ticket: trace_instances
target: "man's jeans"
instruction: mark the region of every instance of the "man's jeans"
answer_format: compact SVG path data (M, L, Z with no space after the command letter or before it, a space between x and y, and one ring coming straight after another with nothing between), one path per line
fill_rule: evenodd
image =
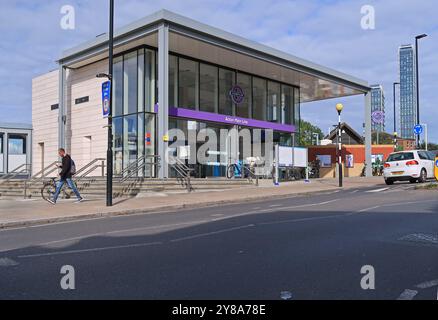
M62 179L57 182L57 185L53 200L55 202L57 201L58 197L63 186L66 181L70 189L72 189L79 201L82 198L74 182L69 178L68 178L64 180Z

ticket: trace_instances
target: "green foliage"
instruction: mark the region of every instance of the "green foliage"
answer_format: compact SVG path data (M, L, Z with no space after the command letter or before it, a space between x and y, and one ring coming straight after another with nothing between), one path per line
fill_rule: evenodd
M379 132L378 135L378 143L377 142L377 132L372 132L372 144L387 144L388 145L394 144L394 137L393 135L386 132Z
M316 135L313 134L318 134L319 140L321 140L325 137L321 129L307 121L301 120L300 123L300 135L299 140L300 146L304 146L315 145L316 143Z

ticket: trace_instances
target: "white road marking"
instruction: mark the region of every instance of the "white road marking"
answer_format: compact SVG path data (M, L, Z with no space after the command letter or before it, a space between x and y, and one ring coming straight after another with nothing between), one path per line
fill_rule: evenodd
M280 207L283 205L279 204L275 204L273 205L268 206L270 207Z
M53 256L60 255L73 254L90 252L94 252L110 250L130 248L147 247L145 246L159 245L163 243L161 242L151 242L149 243L141 243L125 245L113 246L105 247L101 247L85 249L71 250L53 252L45 253L34 254L28 255L23 255L17 257L20 259L33 258L38 257Z
M13 260L9 258L0 258L0 267L7 267L16 266L20 264L14 260Z
M356 193L360 190L354 190L348 193L352 194Z
M360 213L369 211L382 207L380 206L375 206L367 208L365 208L357 211L355 212Z
M277 221L265 222L259 223L256 225L270 225L286 223L302 222L327 219L335 218L344 217L347 215L343 214L340 214L336 215L322 216L314 217L304 218L285 220Z
M436 279L434 280L428 281L421 283L417 285L416 284L416 288L423 289L431 288L435 286L438 286L438 279Z
M373 193L382 192L387 190L390 188L380 188L382 189L377 189L365 191L367 193Z
M382 207L401 206L415 204L419 204L431 202L438 202L438 200L421 200L423 201L418 201L402 202L394 203L384 204L377 206L370 207L366 208L356 211L356 213L359 213L368 211Z
M415 290L405 289L402 294L396 299L398 300L413 300L413 299L418 293L419 292Z
M184 237L170 240L170 242L178 242L186 240L189 240L202 237L224 233L234 231L243 229L256 226L254 224L250 224L248 225L242 226L225 229L220 230L207 233L196 234L191 236Z

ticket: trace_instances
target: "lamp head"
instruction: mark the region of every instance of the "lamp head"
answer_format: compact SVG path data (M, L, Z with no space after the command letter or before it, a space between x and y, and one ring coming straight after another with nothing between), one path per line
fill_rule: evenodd
M415 37L417 39L421 39L427 37L427 34L422 34Z
M343 108L343 104L339 103L337 104L336 105L336 109L340 115L341 111L342 113Z

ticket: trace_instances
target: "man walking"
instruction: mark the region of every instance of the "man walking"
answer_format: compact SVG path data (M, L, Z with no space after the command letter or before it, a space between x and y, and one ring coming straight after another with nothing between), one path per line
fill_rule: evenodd
M60 174L60 179L57 184L56 190L52 200L49 199L49 203L56 204L59 195L64 183L67 183L70 189L74 192L77 197L77 202L81 202L84 200L77 189L75 184L72 179L72 164L73 162L70 156L66 154L65 149L61 148L58 151L59 156L62 158L62 165L60 166L61 170Z

